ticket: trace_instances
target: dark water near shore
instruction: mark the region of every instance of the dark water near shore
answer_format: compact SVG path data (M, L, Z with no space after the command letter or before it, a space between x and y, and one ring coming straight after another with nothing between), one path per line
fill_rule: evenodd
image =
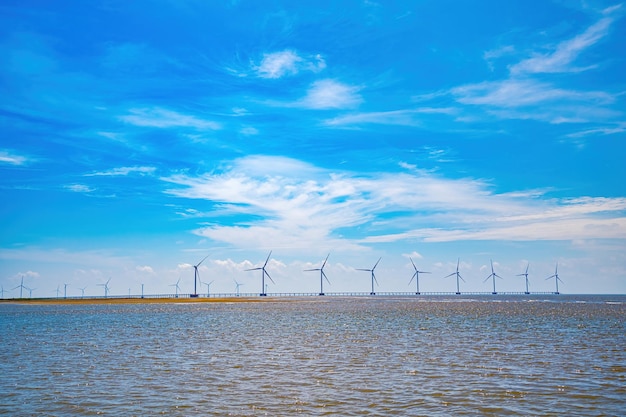
M305 298L279 302L116 305L30 305L0 304L0 415L32 415L220 415L246 416L315 415L443 416L456 415L625 415L626 403L626 297L622 296L440 297Z

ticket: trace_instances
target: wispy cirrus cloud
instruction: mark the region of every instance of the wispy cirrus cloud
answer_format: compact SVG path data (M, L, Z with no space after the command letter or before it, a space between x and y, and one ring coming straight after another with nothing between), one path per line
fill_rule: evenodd
M577 72L586 70L596 67L593 65L584 67L580 67L573 65L574 61L583 51L596 43L606 36L610 27L614 20L612 17L606 17L601 19L582 33L572 38L559 43L554 50L548 53L540 54L536 54L532 57L524 60L510 67L510 71L512 75L539 73L550 73Z
M73 192L80 193L91 193L95 191L96 189L87 185L83 184L70 184L64 186L65 189Z
M252 62L251 66L259 78L276 79L291 75L295 75L301 71L305 71L320 72L326 68L326 64L324 58L319 54L305 57L301 56L294 50L287 49L282 51L264 54L260 64L257 65Z
M152 174L156 171L156 167L138 166L132 167L123 167L115 168L108 170L104 171L100 171L86 174L83 176L126 176L135 173L141 175L148 175Z
M191 128L201 130L217 130L221 128L220 124L216 122L177 112L157 107L150 108L133 108L129 110L129 114L117 117L123 122L137 126L145 127L164 128Z
M456 112L454 108L422 108L380 112L367 112L348 114L325 120L325 124L329 126L353 125L372 124L396 125L407 126L416 126L420 125L422 121L418 116L421 114L452 114Z
M237 246L246 245L291 248L314 247L357 248L370 243L399 241L408 239L430 241L475 240L562 240L599 238L626 239L626 198L591 198L563 199L547 198L544 191L533 190L525 192L495 193L488 182L469 178L449 179L424 172L364 175L360 173L328 171L290 158L257 156L234 161L225 171L195 177L183 174L167 177L162 180L175 186L166 192L181 198L210 200L227 214L252 216L234 225L214 224L195 230L198 235ZM358 225L360 235L342 237L340 230ZM397 230L391 233L377 234L378 230Z
M25 165L31 161L31 159L27 157L8 150L0 150L0 163L6 163L4 164L14 165L18 166Z

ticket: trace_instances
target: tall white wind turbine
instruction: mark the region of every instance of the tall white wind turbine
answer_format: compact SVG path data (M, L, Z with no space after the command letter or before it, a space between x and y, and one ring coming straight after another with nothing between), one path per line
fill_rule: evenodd
M193 264L194 272L194 293L190 296L193 297L198 297L197 290L197 283L199 280L199 274L198 267L207 259L209 255L206 255L198 264L194 265Z
M528 277L529 263L527 263L527 266L525 272L521 274L517 274L516 276L524 276L525 278L525 287L526 289L525 294L530 294L529 289L529 282Z
M179 285L180 279L180 277L175 284L172 284L168 285L171 286L175 287L175 297L178 298L178 292L180 289Z
M555 281L556 289L554 293L555 294L560 294L559 291L558 285L559 281L562 282L564 282L559 278L558 271L558 261L555 268L555 273L547 278L545 279L548 280L554 278L555 278Z
M108 285L111 279L110 277L106 282L107 283L101 284L96 284L99 286L103 286L105 291L105 298L107 297L110 289ZM57 296L58 298L58 295Z
M419 282L419 274L421 273L425 273L429 274L431 272L423 271L419 271L416 266L411 257L408 259L410 259L415 271L408 285L410 285L414 278L416 281L416 295L420 295Z
M271 282L275 284L275 283L269 274L266 270L267 263L268 263L272 253L272 251L271 250L263 266L261 267L246 269L246 271L261 270L262 272L262 289L260 295L261 296L266 296L265 276L269 278Z
M497 294L496 289L495 279L496 277L502 279L502 277L495 273L492 260L490 258L491 268L491 274L482 282L485 282L491 278L493 281L493 290L492 294Z
M330 286L330 282L324 272L324 268L327 262L330 253L329 253L320 268L310 269L304 270L307 271L320 271L320 291L319 295L321 296L325 295L323 289L323 280L326 279L326 280Z
M375 295L374 287L374 283L375 283L379 286L377 279L376 281L375 273L375 269L382 258L379 258L379 259L371 269L358 269L356 270L362 271L366 271L371 272L371 290L370 295Z
M456 287L457 289L456 294L458 295L462 294L460 293L459 280L465 281L462 277L459 272L459 268L460 258L458 258L457 263L456 272L454 272L443 278L446 278L452 276L456 276Z
M27 289L27 287L25 287L23 283L24 282L24 278L22 275L21 280L21 284L13 288L12 290L14 290L18 288L20 288L20 298L22 298L23 293L23 289Z

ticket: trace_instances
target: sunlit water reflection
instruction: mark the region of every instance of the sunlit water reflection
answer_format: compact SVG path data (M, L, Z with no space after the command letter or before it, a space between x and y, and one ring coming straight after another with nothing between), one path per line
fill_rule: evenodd
M259 415L441 415L623 415L626 405L626 297L494 297L350 298L319 297L251 303L149 304L139 305L30 305L0 304L0 414L15 415Z

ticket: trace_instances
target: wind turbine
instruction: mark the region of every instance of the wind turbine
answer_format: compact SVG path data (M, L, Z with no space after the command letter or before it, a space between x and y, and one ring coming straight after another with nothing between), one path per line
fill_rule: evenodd
M458 258L457 263L456 272L454 272L443 278L446 278L452 276L456 276L456 280L457 288L456 294L458 295L462 294L460 293L459 284L459 279L465 282L465 281L462 277L459 272L459 268L460 258Z
M27 289L28 288L23 285L24 278L22 275L21 280L21 284L13 288L12 290L14 290L18 288L20 288L20 298L22 298L22 293L23 289Z
M493 279L493 290L492 294L497 294L496 290L495 279L496 277L502 279L502 277L498 275L494 272L493 263L491 259L490 258L491 268L491 274L482 282L485 282L491 278Z
M239 290L240 286L244 285L243 284L238 282L235 280L234 281L236 285L236 296L239 296L240 294Z
M416 279L416 295L420 295L419 284L419 274L422 273L431 273L429 272L423 271L419 271L416 266L412 260L411 256L410 259L415 271L408 285L410 285L414 278Z
M525 273L515 275L518 276L524 276L525 278L526 289L525 294L530 294L529 289L529 282L528 277L529 263L527 263L527 267L525 271Z
M108 285L111 279L110 277L106 282L107 283L101 284L96 284L99 286L103 286L105 291L105 299L108 295L108 293L110 289Z
M60 287L58 284L56 291L56 297L59 298L60 288Z
M81 291L81 297L84 297L84 292L86 288L87 287L82 287L84 288L79 288Z
M209 297L210 293L210 285L215 281L212 281L208 283L204 282L204 283L207 287L207 297Z
M269 274L265 269L272 253L272 251L271 250L263 266L261 267L246 269L246 271L261 270L262 272L262 290L260 294L260 296L266 296L265 276L269 278L271 282L275 284L275 283Z
M379 258L379 259L376 263L372 268L373 269L356 269L362 271L366 271L371 272L371 290L370 295L375 295L374 287L374 283L375 281L377 285L379 285L375 277L375 272L374 272L376 267L382 258Z
M558 283L559 281L564 282L559 278L558 273L558 261L555 268L555 273L546 279L547 280L552 279L550 278L555 278L556 289L554 294L559 294Z
M197 290L197 283L199 279L199 275L198 268L208 257L210 255L207 255L196 265L193 266L194 270L194 293L190 296L193 297L198 297Z
M29 290L29 298L32 298L32 292L37 288L27 288L25 289Z
M177 282L175 284L171 284L168 286L174 286L175 288L175 297L178 298L178 292L180 289L179 285L180 279L180 277Z
M4 298L4 294L5 290L4 290L3 286L0 286L0 298L2 299Z
M324 268L327 262L330 253L329 253L320 268L312 269L308 269L304 271L320 271L320 291L319 295L321 296L325 295L323 289L323 279L327 279L326 280L330 286L330 282L324 272Z
M70 284L64 283L64 298L67 298L67 286Z

